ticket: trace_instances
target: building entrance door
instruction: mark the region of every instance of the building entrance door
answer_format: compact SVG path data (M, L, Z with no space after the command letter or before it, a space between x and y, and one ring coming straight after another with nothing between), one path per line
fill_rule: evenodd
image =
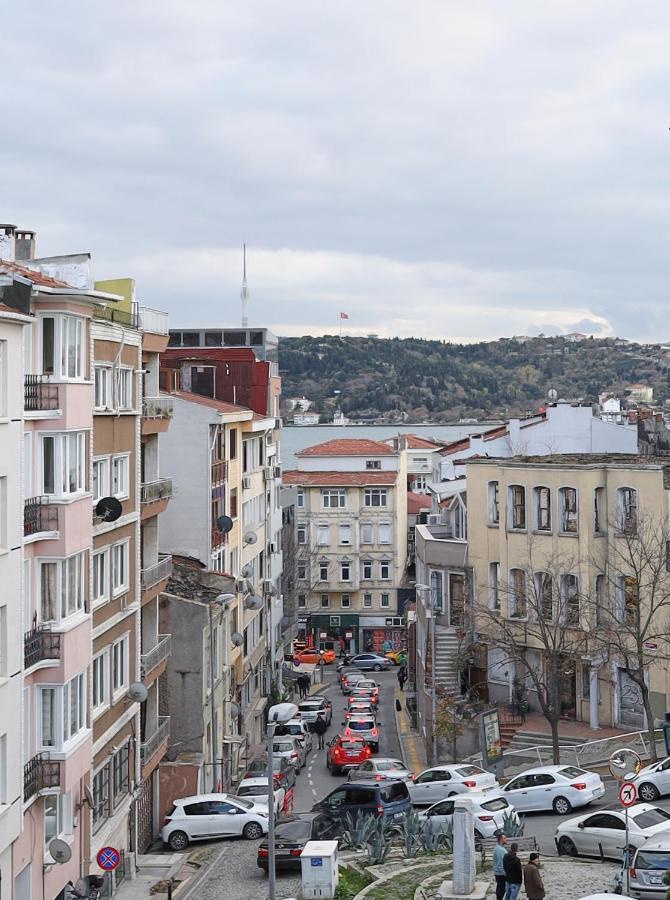
M562 718L576 718L576 667L575 660L567 657L561 657L560 664L560 713Z
M644 728L644 710L642 702L642 693L640 688L623 669L619 669L619 721L621 725L627 726L631 726L635 729L640 729Z

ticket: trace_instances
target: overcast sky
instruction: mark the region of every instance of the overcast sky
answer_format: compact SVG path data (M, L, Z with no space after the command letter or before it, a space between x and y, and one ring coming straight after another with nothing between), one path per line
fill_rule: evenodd
M3 11L0 39L2 118L0 148L0 219L37 230L40 255L91 250L96 278L134 275L142 303L169 311L173 325L238 324L242 242L247 241L251 321L285 334L334 332L340 311L349 312L348 331L469 341L521 333L580 331L650 340L668 339L670 112L670 4L608 0L466 0L304 0L243 0L126 0L61 3L14 3Z

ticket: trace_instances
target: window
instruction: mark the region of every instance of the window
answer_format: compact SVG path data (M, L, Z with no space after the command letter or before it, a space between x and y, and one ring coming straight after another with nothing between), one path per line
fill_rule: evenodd
M351 571L351 565L349 561L340 561L340 581L350 581Z
M305 508L305 495L304 490L298 488L297 495L297 507L301 509Z
M362 573L361 576L363 580L371 580L373 576L373 564L372 560L366 559L362 561L361 566Z
M342 594L341 597L341 607L344 608L350 608L351 604L350 594Z
M238 517L238 497L237 488L230 489L230 499L229 503L230 507L230 517L234 519Z
M541 572L536 574L536 601L540 619L548 624L554 622L554 609L553 578L547 573Z
M53 748L58 745L57 714L57 689L60 693L60 689L44 687L38 689L41 738L40 742L42 747Z
M92 484L93 504L95 505L101 498L109 496L110 492L110 461L108 457L103 459L94 460L92 468Z
M487 658L488 680L492 682L507 684L509 680L509 669L510 661L507 653L502 647L488 646Z
M128 590L129 582L129 542L125 541L112 545L112 587L114 596Z
M525 487L518 485L514 485L509 487L509 528L515 530L524 530L526 526Z
M454 537L458 540L467 540L467 515L465 507L460 498L458 497L454 511Z
M590 661L581 660L581 677L582 699L586 700L590 700L590 683L591 665Z
M617 616L619 621L628 626L634 626L637 622L639 610L639 598L638 583L634 576L617 576Z
M388 493L387 489L378 488L366 488L364 492L364 506L369 507L387 507Z
M389 608L390 604L390 595L387 593L382 593L381 596L381 607L384 608Z
M329 525L325 524L319 524L317 534L317 544L321 546L328 545L330 542L330 529Z
M118 393L116 407L121 410L127 410L132 409L133 405L132 390L132 370L128 368L120 368L117 374L117 389Z
M549 488L541 486L533 489L535 508L535 528L539 531L551 531L551 492Z
M40 571L39 577L40 591L40 613L42 622L56 622L83 610L84 586L84 552L63 560L53 561L39 561Z
M362 523L360 527L361 527L361 544L369 544L373 543L373 527L372 523Z
M389 580L391 576L390 575L390 562L387 560L382 560L380 563L380 580Z
M321 562L319 565L319 581L328 581L328 571L329 567L328 562Z
M439 613L444 612L444 594L443 573L435 570L430 570L431 603L432 609Z
M42 493L47 495L64 496L85 490L85 434L81 432L69 432L60 434L41 436L42 464Z
M340 545L351 545L351 540L352 528L350 524L343 523L339 525L339 541Z
M450 624L453 627L462 627L465 622L465 575L458 573L449 573L448 579L449 589L449 602Z
M85 676L82 672L64 685L56 687L37 687L40 732L39 741L41 748L59 750L86 728Z
M94 366L94 409L106 409L111 407L110 386L110 376L111 372L110 367Z
M306 595L304 594L299 594L298 597L298 608L306 608Z
M561 525L561 532L569 534L576 534L578 529L577 514L577 492L575 488L565 487L559 490Z
M626 534L637 534L637 491L632 488L624 487L617 490L617 526L618 530Z
M234 461L237 457L237 430L232 426L229 430L229 459Z
M500 610L499 579L499 562L490 562L488 572L489 604L489 608L493 610Z
M330 599L328 594L321 594L320 598L321 608L329 608L330 604Z
M303 563L299 563L297 567L297 578L302 581L306 580L307 576L307 566Z
M298 545L305 545L307 542L307 524L297 524L297 541Z
M391 544L391 527L390 523L380 523L379 526L378 538L380 544Z
M515 568L510 570L510 583L509 612L508 614L510 618L526 618L527 614L526 573L521 569Z
M372 605L372 594L370 593L364 593L363 596L363 606L366 608L370 608Z
M93 806L93 825L94 829L102 823L109 815L109 765L106 764L99 772L94 775L92 782Z
M129 750L129 742L124 747L120 748L113 756L111 765L112 771L112 789L113 807L116 808L121 800L129 791L129 763L130 759Z
M599 626L607 625L609 621L609 607L606 587L605 574L597 574L595 580L596 616L596 625Z
M321 491L322 505L322 509L331 509L346 508L346 489L324 489Z
M366 470L381 470L381 460L366 460L365 466Z
M92 603L100 602L109 599L109 549L92 554Z
M55 319L50 317L45 317L41 319L42 329L42 374L55 374Z
M109 705L110 690L109 677L110 668L109 657L109 649L106 650L94 657L92 663L92 704L94 713L103 709Z
M602 487L597 487L594 492L594 532L601 534L605 532L605 489Z
M127 498L129 495L129 457L125 455L113 457L112 462L112 474L111 491L114 496L118 498Z
M82 379L84 372L84 320L75 316L59 315L42 318L42 365L44 374L50 374L63 379Z
M499 525L499 481L492 481L488 483L488 522L492 525Z
M127 634L122 638L114 642L112 646L112 694L115 699L128 686L129 680L129 651L128 653L129 640Z
M579 588L578 578L576 575L568 574L561 577L561 597L563 608L563 620L566 626L578 627L580 623L580 611Z

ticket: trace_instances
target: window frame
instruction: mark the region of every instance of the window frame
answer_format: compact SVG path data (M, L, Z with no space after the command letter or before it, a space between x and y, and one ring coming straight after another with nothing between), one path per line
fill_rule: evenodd
M579 586L579 577L573 573L564 573L561 577L560 589L561 593L562 621L566 627L570 627L579 628L581 623L581 610ZM570 583L574 586L575 590L568 594ZM575 599L576 601L576 618L574 614L575 608Z
M380 596L380 604L381 608L385 608L386 609L390 608L390 592L382 592Z
M361 544L374 544L374 528L373 523L370 522L360 523L360 540ZM369 539L366 537L369 533Z
M627 486L622 486L617 489L617 530L620 534L627 535L636 535L638 530L639 513L638 490L635 488ZM632 497L634 502L632 504L625 499Z
M378 544L383 545L391 545L393 541L393 534L392 523L388 522L380 522L378 525ZM386 535L388 535L388 539L386 539Z
M366 558L361 561L361 580L373 580L373 559Z
M110 478L110 494L120 500L128 499L130 495L130 453L124 454L116 454L111 457ZM117 472L117 467L121 474L120 484Z
M303 546L307 545L308 541L308 527L307 523L297 523L296 528L296 542L299 546Z
M577 535L579 528L578 518L579 514L579 507L578 492L577 488L570 486L561 486L558 491L559 501L559 530L561 535ZM568 505L568 500L571 496L574 500L574 507Z
M110 683L112 703L116 703L120 697L126 693L130 684L130 658L129 660L130 635L127 631L125 634L112 642L110 651L111 669ZM119 661L121 664L120 681L119 678Z
M509 581L510 589L508 597L508 618L518 620L527 620L528 616L528 595L527 574L524 569L517 567L511 567L509 570ZM523 581L522 589L523 593L519 595L518 590L517 577L515 573L520 573ZM522 601L523 614L521 616L518 611L520 596Z
M340 546L352 546L353 530L352 523L338 523L338 538Z
M86 379L86 349L87 341L86 318L68 313L50 310L38 315L39 323L39 355L43 374L49 375L59 382L80 382ZM51 370L46 366L44 324L48 319L54 323L51 337L52 343L52 366ZM74 346L75 350L75 374L71 375L68 370L70 360L69 356L70 322L74 326L75 336Z
M351 608L351 595L348 593L342 593L340 598L341 602L341 608Z
M534 526L534 530L543 533L551 533L552 529L552 507L551 488L544 485L538 485L533 488ZM547 502L542 502L544 497Z
M39 752L66 752L88 730L87 719L87 706L86 671L76 674L64 684L36 684L36 742ZM48 692L52 697L50 708L52 720L50 726L53 730L54 744L47 744L44 740L44 696ZM76 730L72 730L72 696L76 697Z
M92 503L94 506L104 497L110 496L111 488L111 456L94 457L92 464L92 478L91 483ZM103 473L103 477L100 476L100 469Z
M347 492L345 488L321 488L321 510L332 509L347 509Z
M388 488L365 487L364 490L364 502L363 504L365 508L388 508Z
M498 527L500 523L499 480L490 480L487 485L487 520L489 525Z
M130 538L126 538L110 545L111 551L111 587L112 597L115 598L128 592L130 588ZM123 556L124 578L123 582L117 584L117 551L121 550Z
M39 460L41 495L62 499L78 497L86 492L86 484L87 454L86 446L89 432L78 430L70 430L57 432L39 432ZM70 437L75 436L77 446L75 462L75 468L77 475L77 487L73 490L69 489L70 460L71 446ZM53 461L52 484L48 484L46 476L47 455L45 451L45 443L49 440L53 442Z
M111 662L110 648L108 645L100 652L93 656L91 666L91 700L92 714L94 719L111 706ZM100 682L100 675L102 675L102 686Z
M526 489L525 485L517 484L508 485L508 530L522 532L527 530L526 493Z
M105 411L113 409L113 406L110 376L112 372L111 365L96 363L93 368L94 396L94 401L93 405L94 411L99 412Z
M351 572L352 566L351 561L345 560L340 560L340 582L344 582L347 583L351 581Z
M363 595L363 608L371 608L373 605L373 595L369 592L365 592Z
M38 613L38 619L41 624L52 624L57 627L72 618L86 611L86 589L85 576L88 572L85 560L86 550L64 557L37 557L35 561L37 565L37 588L36 609ZM56 614L53 618L44 616L45 606L43 594L44 582L42 572L44 568L52 565L56 567L55 594L53 600ZM70 609L70 582L71 578L70 561L78 559L79 572L75 574L76 595L74 608Z
M381 559L379 565L379 576L380 580L391 580L391 560L385 559ZM386 568L386 574L383 573Z
M500 594L500 563L497 561L489 561L488 566L488 581L489 603L489 610L498 611L501 609Z

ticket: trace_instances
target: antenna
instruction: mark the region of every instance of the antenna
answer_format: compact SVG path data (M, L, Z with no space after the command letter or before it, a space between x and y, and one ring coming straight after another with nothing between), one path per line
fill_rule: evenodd
M246 243L243 246L243 277L241 291L241 324L243 328L248 327L248 306L249 294L247 285L246 270Z

